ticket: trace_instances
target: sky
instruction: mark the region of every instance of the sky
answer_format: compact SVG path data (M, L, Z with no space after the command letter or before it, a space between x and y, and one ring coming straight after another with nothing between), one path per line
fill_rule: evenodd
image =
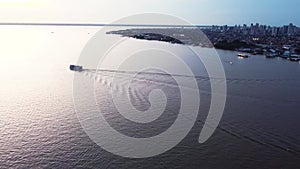
M71 23L110 23L123 17L143 13L159 13L171 15L182 18L193 24L202 25L211 25L213 24L222 25L229 24L227 25L258 23L274 26L286 25L292 22L300 27L300 17L299 12L300 0L105 0L18 0L0 0L0 22L48 22Z

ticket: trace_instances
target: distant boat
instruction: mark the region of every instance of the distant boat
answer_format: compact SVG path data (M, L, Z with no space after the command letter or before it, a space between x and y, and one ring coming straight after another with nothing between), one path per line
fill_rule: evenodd
M70 65L69 69L70 67L70 70L74 71L78 71L79 72L83 71L83 67L81 66L74 65Z
M285 51L282 55L281 57L287 59L291 56L291 52L289 51Z
M247 58L250 57L246 54L242 54L240 53L236 55L239 57L243 58Z
M264 56L267 58L274 58L278 56L276 53L268 53Z
M300 55L294 55L296 54L292 55L289 57L290 62L291 61L300 61Z

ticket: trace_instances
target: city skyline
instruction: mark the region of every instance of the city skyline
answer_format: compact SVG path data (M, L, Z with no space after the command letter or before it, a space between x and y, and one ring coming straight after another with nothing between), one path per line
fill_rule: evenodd
M245 35L262 35L260 36L270 35L275 36L280 35L284 35L291 36L298 35L300 32L300 31L299 27L298 27L292 23L288 24L289 25L274 26L266 25L258 23L252 23L249 25L245 24L241 25L233 25L235 26L229 25L212 25L212 30L221 30L219 29L225 30L230 28L237 33L241 33Z

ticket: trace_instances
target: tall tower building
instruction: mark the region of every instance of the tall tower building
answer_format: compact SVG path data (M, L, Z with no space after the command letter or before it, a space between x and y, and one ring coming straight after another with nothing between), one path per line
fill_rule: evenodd
M295 31L295 27L291 22L288 26L287 33L288 36L290 36L294 35Z
M272 27L272 31L271 35L276 37L278 34L278 28L276 27Z

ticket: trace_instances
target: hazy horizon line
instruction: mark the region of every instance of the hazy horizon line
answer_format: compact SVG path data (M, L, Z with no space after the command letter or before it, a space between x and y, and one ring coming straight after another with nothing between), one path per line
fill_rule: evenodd
M182 25L155 24L116 24L96 23L79 23L53 22L0 22L0 25L3 26L7 25L8 26L96 26L125 26L144 27L204 27L221 26L225 26L226 24L204 24ZM279 27L286 26L285 24L281 25L273 26L259 23L259 25L264 25L274 27ZM237 25L243 26L244 24L235 24L233 25L230 24L226 25L231 27ZM294 26L298 27L297 25L293 24ZM250 26L250 24L246 24L248 26ZM255 24L257 23L252 23Z

